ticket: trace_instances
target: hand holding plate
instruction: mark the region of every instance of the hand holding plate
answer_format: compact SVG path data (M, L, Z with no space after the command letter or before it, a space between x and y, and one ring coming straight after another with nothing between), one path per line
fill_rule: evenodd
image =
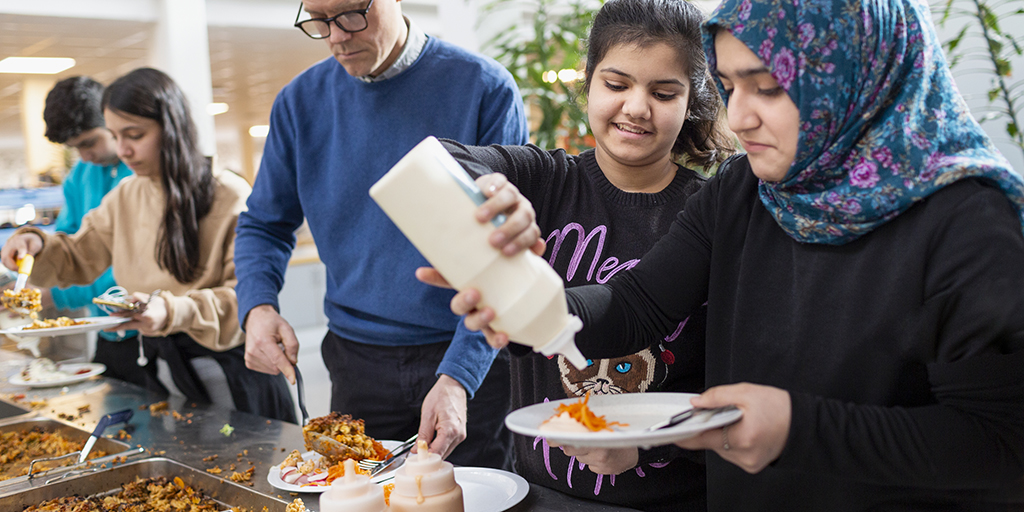
M680 447L693 450L706 449L713 450L724 459L735 464L749 473L757 473L780 456L788 437L792 416L792 405L788 391L768 386L742 383L715 387L690 400L693 407L712 408L733 404L744 413L739 422L720 428L706 431L696 436L676 443Z

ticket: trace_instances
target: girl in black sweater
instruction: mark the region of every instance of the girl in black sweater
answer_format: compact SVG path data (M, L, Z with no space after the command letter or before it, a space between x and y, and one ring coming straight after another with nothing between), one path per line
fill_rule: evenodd
M666 232L688 197L704 183L704 177L676 161L707 168L721 162L732 148L718 126L721 101L707 71L700 30L705 15L685 0L610 0L597 13L589 36L585 86L588 113L597 148L575 155L528 146L467 147L448 140L445 147L468 168L502 173L532 202L547 247L544 255L569 288L590 283L602 283L636 264L647 250ZM706 510L705 468L702 459L677 448L598 450L551 446L544 438L515 436L516 471L531 482L582 498L650 510ZM528 350L514 350L511 366L513 408L583 395L661 391L700 392L704 386L704 313L702 309L662 331L645 336L643 345L620 357L590 360L587 368L578 370L561 356L551 359Z
M708 456L708 501L710 510L1017 510L1024 507L1024 381L1019 377L1024 360L1024 185L970 115L953 84L925 4L912 0L803 0L779 2L724 1L705 27L709 64L726 99L729 123L749 153L725 162L716 176L691 198L668 233L636 266L605 283L568 290L569 308L585 322L576 342L587 357L611 357L631 352L707 301L707 392L691 403L702 408L735 403L743 412L742 421L679 443L685 448L711 450ZM471 289L458 295L452 305L470 328L485 327L493 311L472 311L480 295ZM489 340L500 346L508 338L490 333Z

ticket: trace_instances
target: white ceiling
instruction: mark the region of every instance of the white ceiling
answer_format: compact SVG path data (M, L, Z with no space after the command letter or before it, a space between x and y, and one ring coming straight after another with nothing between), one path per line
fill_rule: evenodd
M215 118L220 130L225 123L247 125L266 123L274 96L291 78L313 63L329 55L324 43L311 40L285 22L285 28L249 28L226 26L210 26L209 35L214 101L229 103L230 111ZM74 67L53 77L58 80L73 75L88 75L105 84L134 68L147 65L151 32L155 24L143 21L71 18L0 14L0 59L11 56L71 57L77 61ZM22 75L0 74L0 136L20 134L20 96Z

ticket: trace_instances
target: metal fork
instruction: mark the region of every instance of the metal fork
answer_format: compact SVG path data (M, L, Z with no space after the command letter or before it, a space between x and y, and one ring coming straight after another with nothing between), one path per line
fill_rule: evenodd
M693 408L683 411L672 416L668 419L664 421L656 423L644 430L648 432L671 427L677 425L694 417L704 417L708 419L719 413L737 409L733 404L727 406L712 408Z
M357 462L358 467L365 471L369 471L371 478L390 466L398 460L400 456L411 450L411 448L415 445L419 434L415 434L392 450L389 456L383 460L364 459Z

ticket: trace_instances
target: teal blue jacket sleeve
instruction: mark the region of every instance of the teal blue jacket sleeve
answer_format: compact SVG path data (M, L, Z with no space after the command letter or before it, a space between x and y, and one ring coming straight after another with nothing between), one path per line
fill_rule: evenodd
M69 310L92 305L92 298L99 296L111 287L117 286L113 276L112 269L109 269L90 285L78 286L74 286L67 288L52 288L51 292L54 304L59 309Z
M82 217L86 214L84 202L84 192L81 177L84 170L83 164L79 162L69 173L63 185L64 204L59 213L54 225L56 231L73 234L79 229Z
M118 165L116 176L109 175L110 169L80 161L70 172L63 185L63 191L65 202L54 225L56 231L72 234L78 231L81 225L81 220L88 211L96 207L104 196L125 177L131 173L122 163ZM92 315L104 315L102 311L92 305L92 299L116 284L110 268L90 285L69 287L63 289L55 287L50 290L56 308L67 310L90 306Z

